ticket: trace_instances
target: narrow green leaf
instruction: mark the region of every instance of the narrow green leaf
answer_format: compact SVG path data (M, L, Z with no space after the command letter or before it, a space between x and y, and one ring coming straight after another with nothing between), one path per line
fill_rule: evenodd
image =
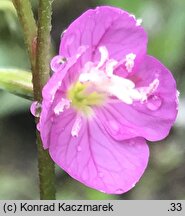
M0 7L0 11L6 11L4 12L9 11L14 14L17 15L16 12L16 11L13 5L12 1L6 0L1 0Z
M33 100L33 90L32 79L32 75L30 72L22 70L16 69L12 69L0 68L0 89L2 89L14 94L30 100Z

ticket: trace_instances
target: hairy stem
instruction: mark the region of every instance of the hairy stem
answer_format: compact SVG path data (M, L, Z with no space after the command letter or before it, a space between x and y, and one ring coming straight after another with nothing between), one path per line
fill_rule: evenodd
M42 100L42 90L47 81L49 77L50 70L49 69L49 64L50 42L51 19L52 7L52 0L39 0L38 21L38 32L37 41L36 58L36 62L35 69L33 73L33 80L34 96L35 100L41 102ZM38 156L39 163L39 167L40 189L40 198L46 200L51 199L55 199L55 175L54 164L49 155L47 151L43 150L42 142L41 141L39 132L37 131L38 150L39 158Z
M37 29L29 0L13 0L14 5L17 11L19 19L23 29L25 38L25 42L27 46L32 67L34 100L35 100L41 103L42 101L42 91L43 87L46 83L49 77L49 63L50 41L51 19L51 5L53 0L39 0L38 23L38 35L37 33ZM40 199L44 199L47 200L51 199L55 199L55 173L54 164L49 155L47 151L44 150L40 136L39 131L36 131L38 148L38 163L39 169L40 191ZM39 121L39 118L36 118L36 125Z
M49 71L50 73L49 64L50 43L51 18L51 4L53 0L39 0L38 22L38 36L37 40L36 61L36 67L35 72L33 75L33 81L35 84L35 97L39 102L42 98L41 91L43 87L46 83L49 77Z

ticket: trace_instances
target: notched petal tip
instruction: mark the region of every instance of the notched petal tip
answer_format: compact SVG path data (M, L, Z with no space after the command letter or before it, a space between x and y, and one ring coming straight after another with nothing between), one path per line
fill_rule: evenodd
M88 10L84 13L71 24L68 28L61 40L60 49L60 54L64 55L67 57L73 56L76 52L77 48L81 46L89 46L91 52L83 58L83 61L87 62L87 61L98 58L99 52L98 48L104 46L107 48L111 58L113 57L115 60L119 60L124 59L127 54L132 52L136 54L137 64L146 52L147 38L146 32L144 30L140 25L141 20L137 20L130 16L131 15L127 12L118 8L109 6L101 6L94 9ZM99 20L103 20L103 22L99 22Z

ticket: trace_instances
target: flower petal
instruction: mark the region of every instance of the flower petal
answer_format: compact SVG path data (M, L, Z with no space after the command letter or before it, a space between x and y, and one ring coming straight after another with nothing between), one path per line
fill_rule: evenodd
M124 103L120 103L110 104L106 107L101 110L97 111L99 116L102 120L109 133L115 138L119 140L126 139L134 137L139 136L143 137L151 141L156 141L165 138L168 134L176 118L177 114L177 99L176 84L174 79L172 75L165 66L164 66L157 60L153 57L147 56L144 61L140 68L135 75L131 79L135 81L137 88L148 86L156 79L158 78L159 84L156 90L149 96L147 101L142 103L140 102L134 102L131 106Z
M54 108L60 100L61 101L63 96L65 98L66 91L69 87L71 83L75 81L75 80L79 75L80 70L81 66L80 61L80 57L84 54L85 50L81 47L78 51L75 56L69 57L67 61L64 66L59 66L59 70L55 71L52 76L44 87L42 91L43 100L42 103L42 109L38 126L38 128L41 133L41 137L43 141L44 148L48 148L49 143L48 138L48 134L50 133L50 129L52 125L52 121L55 115L54 112ZM52 59L56 65L56 59L56 58ZM56 66L54 67L57 68Z
M110 137L110 136L105 130L98 119L83 120L78 136L79 137L71 137L71 130L74 124L75 117L65 117L68 113L64 114L57 118L53 123L50 135L49 153L54 161L70 175L74 178L88 186L109 194L120 194L125 192L132 188L139 180L147 165L149 154L148 146L143 138L135 138L130 140L120 141L116 141Z
M67 57L73 56L76 52L79 46L88 46L90 50L83 58L83 63L92 60L96 61L100 59L100 54L97 47L105 46L108 50L110 58L117 60L121 60L125 59L127 54L134 53L136 56L136 63L141 59L146 52L147 39L147 35L142 27L137 25L136 19L128 13L120 9L114 7L106 6L101 6L93 10L89 10L84 13L70 25L63 35L61 40L60 51L60 55Z

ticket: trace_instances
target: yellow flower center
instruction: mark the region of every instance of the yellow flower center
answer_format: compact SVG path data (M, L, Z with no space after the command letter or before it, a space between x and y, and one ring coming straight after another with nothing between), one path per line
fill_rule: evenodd
M69 89L67 93L67 97L71 102L72 106L77 110L80 111L86 115L88 115L92 114L92 106L101 106L105 101L106 97L104 93L95 91L96 90L92 88L94 87L89 83L84 83L78 82L73 85Z

